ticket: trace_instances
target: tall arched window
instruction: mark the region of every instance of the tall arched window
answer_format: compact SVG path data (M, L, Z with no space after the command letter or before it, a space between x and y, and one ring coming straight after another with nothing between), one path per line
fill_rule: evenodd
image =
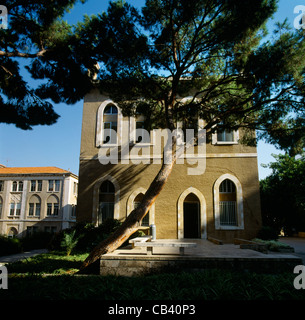
M215 229L244 229L243 212L243 200L241 183L239 181L236 177L230 174L224 174L215 181L214 188L214 203L215 225Z
M139 193L134 200L134 209L138 207L143 198L144 194L143 193ZM148 212L142 220L141 225L141 226L148 227L149 225L149 216L150 212Z
M48 198L47 203L47 216L58 216L59 212L59 202L58 198L54 195L52 195Z
M98 224L100 224L109 218L113 219L114 217L114 213L115 193L115 188L113 184L113 183L108 180L105 180L101 185L99 191L99 205L98 220Z
M236 194L236 189L235 185L231 180L227 179L226 179L220 184L219 191L219 198L220 220L220 225L223 226L237 226L237 217Z
M28 216L31 216L40 217L41 206L41 202L40 197L36 195L32 195L30 199L29 204Z
M103 117L103 143L117 144L117 136L118 116L118 111L117 107L113 104L109 104L105 107Z

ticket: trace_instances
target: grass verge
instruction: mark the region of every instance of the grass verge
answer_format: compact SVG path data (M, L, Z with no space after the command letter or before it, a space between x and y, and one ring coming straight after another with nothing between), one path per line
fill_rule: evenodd
M0 300L97 300L222 300L305 300L305 290L296 290L293 285L293 281L296 275L292 273L268 274L259 274L247 272L238 272L214 269L191 273L164 273L131 278L127 277L103 276L92 275L88 276L72 275L77 271L87 254L74 255L68 256L54 252L36 256L32 258L8 265L9 276L7 290L0 290Z

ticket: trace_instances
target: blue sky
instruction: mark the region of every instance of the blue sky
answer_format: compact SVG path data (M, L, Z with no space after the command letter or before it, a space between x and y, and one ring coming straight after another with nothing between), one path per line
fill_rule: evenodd
M79 159L81 135L82 114L83 100L73 105L69 105L61 104L55 105L55 111L61 116L55 125L49 126L36 126L32 131L25 131L17 128L13 125L0 124L0 164L12 167L39 166L56 166L71 171L78 175L79 165ZM106 10L109 1L99 0L88 0L84 5L77 5L65 18L71 23L75 23L82 20L84 13L89 15ZM305 0L280 0L278 12L276 13L274 21L272 21L267 25L271 28L275 21L283 21L286 17L292 27L295 16L294 11L294 7L298 5L305 5ZM259 165L269 163L274 160L272 153L277 154L281 152L273 146L259 141L258 148L258 156L259 174L260 180L270 173L269 169L263 168ZM128 2L136 6L140 6L144 0L129 0Z

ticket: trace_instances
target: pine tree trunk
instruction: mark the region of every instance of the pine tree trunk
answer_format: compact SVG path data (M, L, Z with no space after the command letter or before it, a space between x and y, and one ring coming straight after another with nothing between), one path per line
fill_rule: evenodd
M182 147L180 152L172 152L172 150L175 150L176 142L176 138L172 136L172 143L173 141L172 149L167 151L172 153L172 159L171 163L165 163L165 153L163 159L163 163L160 170L157 175L152 182L150 186L144 196L139 206L131 212L121 226L109 237L96 246L83 263L80 269L81 273L90 265L100 258L102 255L113 252L115 250L125 242L133 233L137 231L140 225L142 220L149 210L162 190L168 179L173 168L176 159L184 150Z

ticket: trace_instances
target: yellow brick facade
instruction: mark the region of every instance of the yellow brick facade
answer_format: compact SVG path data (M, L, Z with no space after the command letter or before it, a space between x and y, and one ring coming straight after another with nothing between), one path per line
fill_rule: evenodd
M236 135L236 142L227 144L215 142L215 137L206 145L205 164L205 172L200 175L187 175L188 164L176 164L164 188L149 213L149 224L156 224L157 238L171 239L184 238L186 225L188 222L188 228L192 228L192 220L198 233L196 237L204 238L213 237L228 242L233 242L234 238L250 239L255 237L261 225L258 173L256 148L243 145L238 143L238 139L243 135L240 130ZM139 193L144 193L147 189L160 168L160 164L154 164L152 158L148 158L150 164L133 164L131 160L129 164L112 164L102 165L98 159L99 151L103 148L101 135L103 120L101 108L111 102L108 97L102 96L97 92L93 92L85 97L83 113L83 120L80 159L78 205L77 221L87 221L96 224L101 223L99 213L100 189L103 182L107 180L111 182L114 187L114 200L113 217L123 221L133 208L136 197ZM220 222L219 189L220 184L227 179L235 184L236 204L236 225L224 225ZM185 217L186 202L191 203L196 202L199 211L195 218ZM117 121L125 121L132 127L132 119L125 118L119 113ZM118 130L122 136L126 134L120 130L118 123ZM149 152L152 156L152 146L148 146Z

